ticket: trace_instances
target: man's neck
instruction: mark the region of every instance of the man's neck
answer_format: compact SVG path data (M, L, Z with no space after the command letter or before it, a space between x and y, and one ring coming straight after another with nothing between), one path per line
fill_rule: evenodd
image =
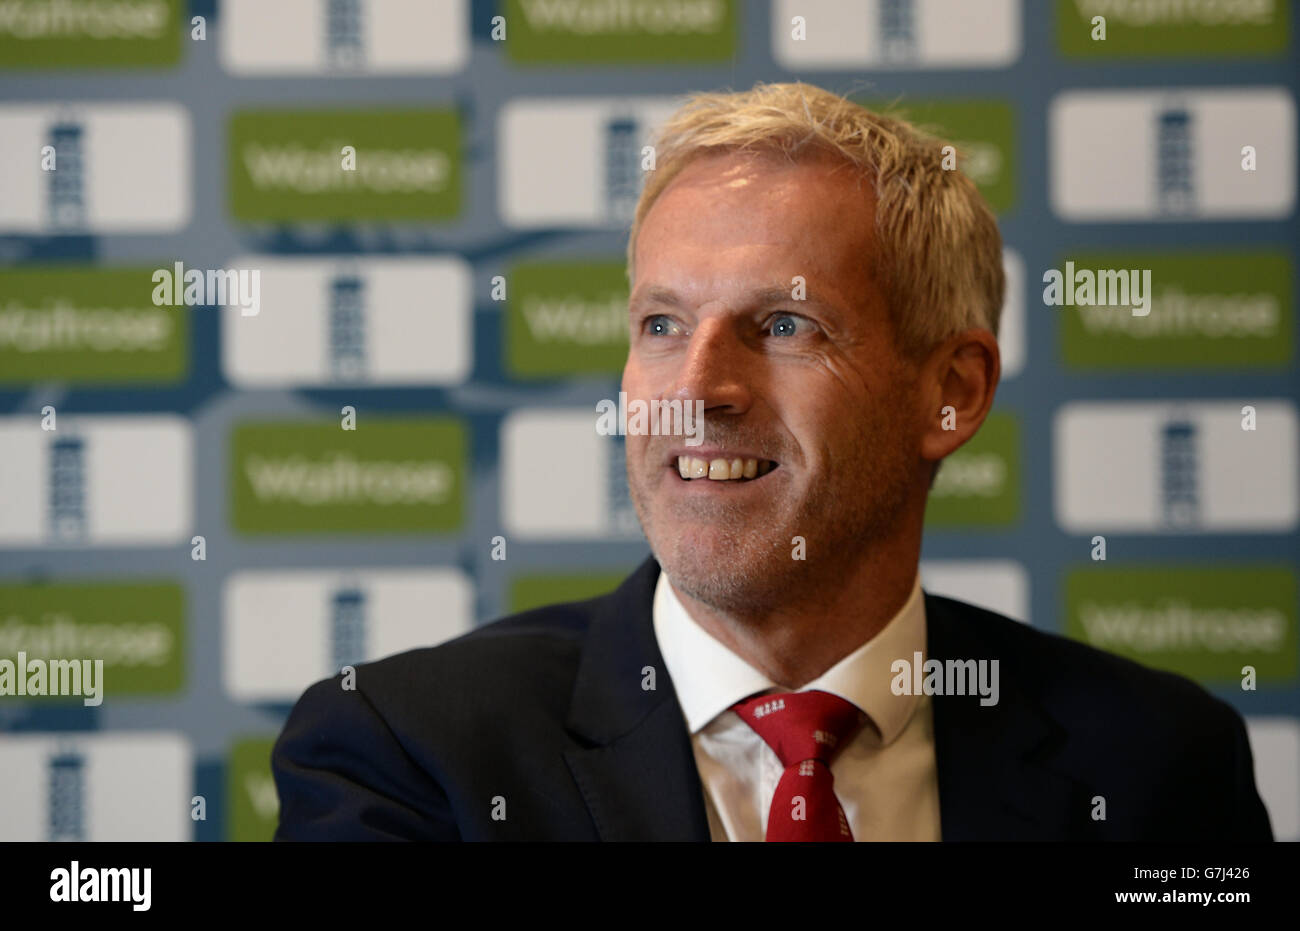
M919 553L913 549L912 558L871 559L860 561L853 570L819 592L802 591L793 599L769 609L742 614L721 611L690 596L674 585L672 589L688 613L705 631L783 688L795 690L818 678L840 660L876 636L903 608L915 585Z

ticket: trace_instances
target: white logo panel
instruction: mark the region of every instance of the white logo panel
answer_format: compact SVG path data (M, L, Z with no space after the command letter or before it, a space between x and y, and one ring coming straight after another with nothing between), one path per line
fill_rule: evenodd
M0 418L0 546L169 545L189 540L193 517L191 424L185 418L171 415L58 415L56 430L45 431L36 415Z
M473 285L470 267L460 257L335 259L293 258L259 255L232 259L229 267L260 270L261 306L259 314L246 317L236 305L222 308L222 361L224 374L232 383L249 388L350 383L382 385L451 385L463 382L472 368L472 323Z
M1029 622L1029 576L1023 564L1010 560L925 560L920 565L922 584L926 591L976 605L1025 623Z
M469 61L470 44L467 0L381 0L374 2L334 4L319 0L223 0L219 22L221 63L228 72L241 75L283 74L362 75L438 74L457 71Z
M1110 531L1158 533L1219 532L1290 532L1297 526L1297 418L1294 406L1288 401L1244 399L1239 401L1192 401L1169 403L1115 402L1078 402L1065 405L1056 415L1054 425L1055 508L1058 522L1067 532L1085 534ZM1255 430L1243 429L1243 406L1255 408Z
M1282 88L1173 88L1156 91L1073 91L1060 94L1049 105L1050 193L1054 212L1069 221L1281 219L1290 215L1295 204L1296 138L1295 104L1289 91ZM1244 170L1242 148L1248 144L1256 148L1255 170Z
M1008 67L1019 58L1021 50L1021 0L854 0L777 0L773 3L771 24L774 59L786 70L870 68L874 70ZM806 32L802 38L794 38L794 17L802 17Z
M246 702L291 702L314 682L335 675L343 665L355 665L416 648L437 645L469 631L474 625L474 590L468 578L456 568L400 570L299 570L239 572L226 580L223 596L223 670L225 689L234 700Z
M1300 842L1300 719L1279 716L1275 717L1246 717L1245 721L1253 757L1256 786L1268 812L1275 840L1281 842Z
M501 440L502 512L508 538L527 540L576 540L598 538L639 538L639 530L629 504L621 494L627 480L620 438L600 435L596 430L597 413L593 409L531 410L513 413L503 422Z
M46 105L0 105L0 233L41 234L57 233L76 234L174 232L188 225L191 214L191 128L188 110L174 103L93 103ZM52 150L53 170L43 169Z
M501 147L498 182L501 215L506 224L517 229L568 225L586 227L621 226L630 222L644 180L642 148L652 143L653 130L669 117L679 102L671 98L597 98L577 99L511 99L500 111L497 136Z
M0 743L0 772L4 773L5 790L0 793L0 840L8 842L60 840L105 841L192 841L193 755L191 745L183 735L171 733L61 733L7 734Z

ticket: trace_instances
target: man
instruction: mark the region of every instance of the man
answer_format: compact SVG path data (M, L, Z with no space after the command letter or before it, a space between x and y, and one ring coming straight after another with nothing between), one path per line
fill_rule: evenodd
M1240 715L1186 679L1146 668L919 588L918 565L926 497L940 461L976 433L992 405L1000 370L996 335L1004 285L997 225L969 179L945 168L941 142L819 89L796 83L694 97L663 129L628 242L630 347L622 384L630 399L704 402L703 444L663 435L627 436L628 486L654 556L609 596L510 616L436 648L417 650L358 667L352 689L339 677L312 685L295 707L273 752L282 839L583 840L1271 840Z

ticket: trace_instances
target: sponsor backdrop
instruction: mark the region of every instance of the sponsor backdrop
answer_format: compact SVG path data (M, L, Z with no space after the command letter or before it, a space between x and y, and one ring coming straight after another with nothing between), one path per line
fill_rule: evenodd
M1009 284L1003 331L1004 379L989 423L941 472L930 503L922 574L928 587L1197 680L1247 716L1261 789L1279 838L1300 839L1296 313L1296 8L1282 0L1034 0L275 0L0 0L0 657L102 659L102 699L0 694L0 839L269 839L278 812L268 750L297 694L343 665L445 640L510 611L609 590L647 551L626 495L621 442L594 432L595 402L615 397L626 347L623 251L647 136L684 92L798 78L899 110L949 137L1001 219ZM1069 270L1149 271L1149 287L1098 307L1100 288ZM185 270L232 269L188 293ZM154 303L155 269L175 287ZM348 145L358 153L355 172L339 170ZM1045 296L1048 269L1066 277Z

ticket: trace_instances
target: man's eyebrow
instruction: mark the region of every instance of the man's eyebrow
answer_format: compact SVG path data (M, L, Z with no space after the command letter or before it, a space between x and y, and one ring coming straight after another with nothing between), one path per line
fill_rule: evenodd
M823 299L810 288L805 287L803 299L793 298L794 286L788 287L776 285L752 290L746 294L742 300L742 306L749 308L761 308L779 304L815 304L829 308L836 308L834 302ZM644 291L634 296L629 302L629 308L644 304L649 305L656 304L671 307L681 307L685 303L679 294L670 288L659 286L648 286Z

